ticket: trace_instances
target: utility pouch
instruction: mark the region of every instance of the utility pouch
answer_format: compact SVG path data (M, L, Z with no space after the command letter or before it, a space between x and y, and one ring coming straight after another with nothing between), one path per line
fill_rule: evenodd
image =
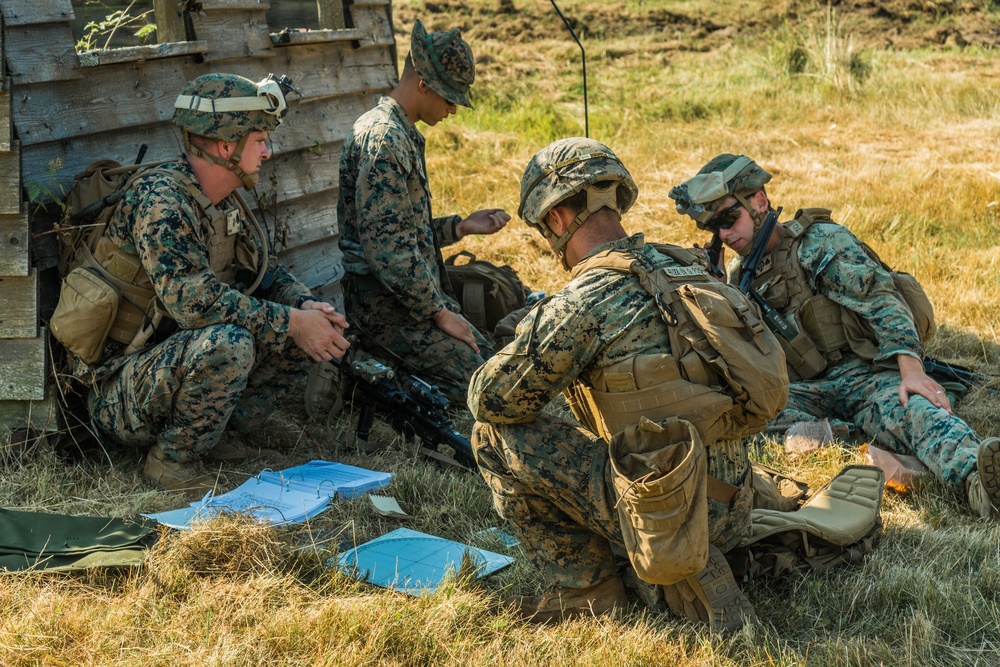
M639 422L617 433L611 440L609 452L610 464L606 471L618 499L616 504L624 542L629 558L638 576L648 583L663 585L673 584L702 570L708 559L707 463L704 447L695 427L685 420L670 418L658 423L642 417Z
M837 352L848 347L848 341L845 335L842 320L843 307L823 295L815 295L805 300L798 313L798 317L802 327L821 352L828 354Z
M102 277L95 268L81 266L70 271L62 281L58 303L49 323L53 335L64 347L86 364L91 365L99 361L110 330L116 318L120 300L120 292Z
M788 367L790 380L807 380L817 376L827 368L827 362L807 333L802 329L790 342L781 337L777 337L784 351Z

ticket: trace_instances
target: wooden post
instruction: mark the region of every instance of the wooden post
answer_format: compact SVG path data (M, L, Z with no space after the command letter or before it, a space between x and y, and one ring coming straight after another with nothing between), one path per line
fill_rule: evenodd
M183 3L176 0L153 0L155 23L157 27L156 35L158 44L187 41L182 12Z
M345 10L343 0L317 0L318 15L319 25L320 29L345 29Z

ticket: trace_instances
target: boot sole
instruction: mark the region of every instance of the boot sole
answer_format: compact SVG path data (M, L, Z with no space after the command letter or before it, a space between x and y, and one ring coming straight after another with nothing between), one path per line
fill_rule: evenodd
M987 492L994 507L1000 507L1000 438L989 438L981 443L977 453L977 468L982 486Z

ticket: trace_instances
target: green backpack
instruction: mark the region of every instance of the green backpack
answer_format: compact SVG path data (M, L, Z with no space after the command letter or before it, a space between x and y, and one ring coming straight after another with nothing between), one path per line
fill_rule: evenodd
M504 265L499 267L487 261L476 259L475 255L467 251L462 251L445 260L446 273L454 294L461 306L464 316L481 332L492 335L498 322L510 313L524 307L529 291L511 267ZM463 257L469 261L457 265L456 260Z

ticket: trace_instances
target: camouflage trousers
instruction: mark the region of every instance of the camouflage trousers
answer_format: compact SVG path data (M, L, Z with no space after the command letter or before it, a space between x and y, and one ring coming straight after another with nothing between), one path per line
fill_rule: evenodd
M471 440L482 475L491 489L495 508L500 516L509 522L527 554L552 585L580 588L590 586L616 573L614 556L626 554L616 505L617 499L607 473L609 459L607 442L577 423L546 413L540 413L533 422L514 424L492 424L477 422L474 426ZM731 506L709 498L709 540L725 552L736 545L749 530L752 493L748 484ZM738 470L729 481L737 485L746 479L750 466L744 450L732 460L724 453L709 453L709 475L726 478L725 469Z
M436 326L433 320L415 321L396 299L379 289L362 289L348 279L345 291L347 318L369 340L384 348L402 362L408 370L428 382L437 386L448 398L453 407L466 407L468 385L474 372L494 353L491 343L476 328L471 327L481 352L476 353L469 345L447 334Z
M788 402L784 411L769 423L769 431L785 430L796 422L830 418L856 425L879 446L900 454L916 455L937 477L960 490L964 480L976 467L977 451L980 440L963 420L934 405L920 395L912 395L904 408L898 397L900 373L893 370L878 370L859 358L851 358L830 369L819 379L791 382Z
M228 424L241 433L249 434L258 430L277 405L306 375L312 360L289 339L281 355L257 355L253 336L245 329L236 325L225 324L178 332L159 344L130 356L117 371L98 381L89 392L87 402L92 421L104 433L119 443L131 445L159 444L168 456L182 462L197 460L214 447Z

